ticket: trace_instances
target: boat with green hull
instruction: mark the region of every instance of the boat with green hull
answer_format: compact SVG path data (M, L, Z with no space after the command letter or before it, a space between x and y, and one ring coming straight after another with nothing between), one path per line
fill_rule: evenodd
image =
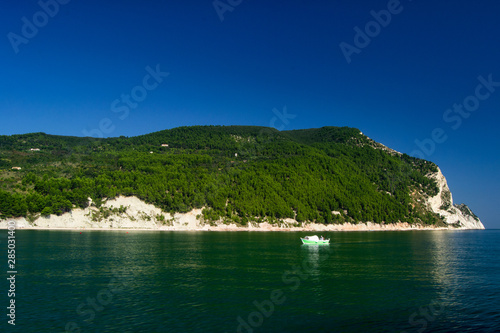
M329 245L330 241L330 239L325 239L321 236L322 237L319 237L316 235L312 236L307 236L303 238L301 238L303 244L312 245Z

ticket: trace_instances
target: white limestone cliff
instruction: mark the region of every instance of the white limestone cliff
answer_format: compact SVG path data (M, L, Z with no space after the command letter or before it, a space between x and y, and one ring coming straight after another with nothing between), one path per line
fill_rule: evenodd
M219 230L223 231L232 230L269 231L287 230L294 231L355 231L378 230L421 230L444 229L431 226L413 225L403 222L388 224L379 224L370 222L348 223L337 225L326 225L314 223L308 223L302 224L292 219L287 219L276 225L272 225L266 222L262 223L253 222L244 227L239 227L234 224L227 225L222 221L210 223L201 220L202 209L194 209L189 212L172 214L164 212L159 208L145 202L136 197L120 197L104 201L101 208L90 206L84 209L76 208L69 212L59 216L39 217L34 221L29 221L25 218L0 220L0 229L8 228L7 220L15 220L17 228L68 229L132 229L155 230ZM453 205L452 195L448 187L447 182L440 169L436 173L428 175L429 178L435 179L439 190L436 196L428 198L420 197L426 208L442 216L451 229L484 229L483 225L477 216L465 205Z
M436 173L428 175L428 177L436 181L439 191L436 196L428 198L427 203L428 208L434 212L442 216L448 225L457 227L460 229L485 229L485 227L477 216L464 204L453 204L453 200L451 192L447 184L446 179L439 168Z

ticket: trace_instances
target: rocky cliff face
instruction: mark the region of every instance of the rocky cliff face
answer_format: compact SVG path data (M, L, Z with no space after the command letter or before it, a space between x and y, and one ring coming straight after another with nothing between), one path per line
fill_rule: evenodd
M479 218L464 204L453 204L453 200L451 192L447 184L446 179L439 168L436 173L429 175L429 178L434 179L437 183L439 190L438 194L436 196L428 198L427 203L428 208L435 213L440 214L448 225L463 229L485 229Z

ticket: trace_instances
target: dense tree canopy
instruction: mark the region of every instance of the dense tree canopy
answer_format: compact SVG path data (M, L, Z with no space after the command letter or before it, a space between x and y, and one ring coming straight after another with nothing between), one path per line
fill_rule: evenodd
M399 221L435 223L439 217L415 207L415 203L410 194L416 189L429 195L437 195L437 186L426 175L437 170L436 164L393 152L363 135L357 129L332 127L280 132L271 128L244 126L197 126L176 128L131 138L124 137L103 139L55 136L38 133L0 137L0 213L2 217L37 215L61 214L77 207L86 208L90 197L96 206L104 199L121 195L136 196L169 212L186 212L192 209L205 207L203 214L206 220L224 219L244 224L249 220L295 218L299 221L315 221L323 223L337 223L347 221L395 222ZM22 170L11 170L18 166Z

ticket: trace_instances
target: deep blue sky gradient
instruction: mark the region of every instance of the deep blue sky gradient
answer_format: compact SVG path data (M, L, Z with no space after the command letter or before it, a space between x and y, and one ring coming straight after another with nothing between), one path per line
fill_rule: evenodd
M232 11L224 11L222 22L213 4L213 0L124 1L94 1L72 0L58 8L58 12L40 25L37 33L15 48L9 39L10 33L22 36L23 16L32 24L33 18L44 19L38 0L19 1L7 0L2 2L0 14L1 18L0 134L16 134L42 131L51 134L83 136L87 133L106 136L134 136L174 127L190 125L250 125L273 126L285 130L329 126L345 126L356 127L373 139L401 152L422 156L438 164L447 178L456 203L466 202L488 228L500 228L496 210L499 199L500 140L497 129L500 118L500 86L492 91L480 89L482 96L489 93L467 117L452 113L454 121L442 119L449 109L475 94L479 76L500 83L500 20L500 2L492 0L476 1L446 1L402 0L388 23L371 32L370 42L351 55L349 64L339 45L343 42L355 46L355 26L363 30L375 18L370 14L397 5L397 1L365 1L233 0ZM148 91L141 88L148 66L168 73L156 87ZM122 95L132 93L148 92L128 113L114 111L126 105L120 101ZM289 116L284 122L275 115L285 109ZM437 129L439 135L433 139L432 132ZM416 140L424 144L424 149L418 147Z

